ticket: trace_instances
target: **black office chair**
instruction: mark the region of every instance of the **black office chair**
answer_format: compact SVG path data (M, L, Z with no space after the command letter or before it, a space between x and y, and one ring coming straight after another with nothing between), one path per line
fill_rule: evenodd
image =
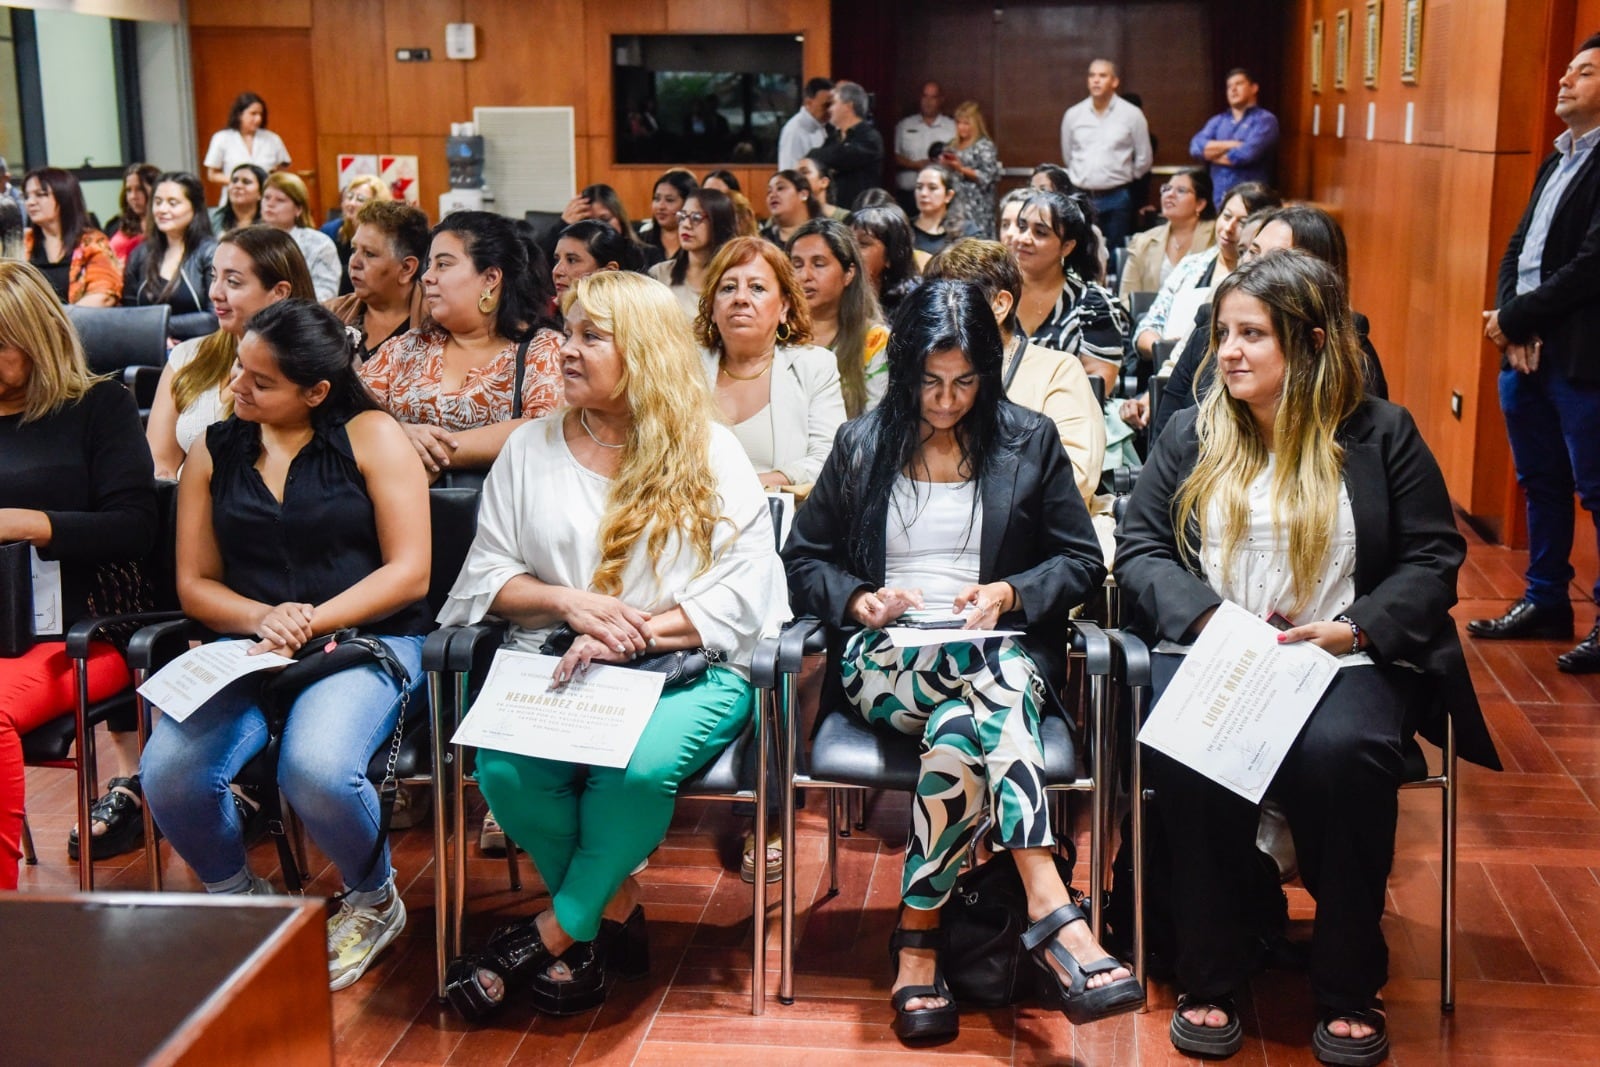
M1153 291L1136 291L1128 294L1132 326L1136 329L1140 320L1149 312L1158 294Z
M82 342L90 370L94 373L118 376L134 394L142 416L147 418L158 385L161 368L166 364L170 306L163 304L149 306L104 308L68 306L65 310Z

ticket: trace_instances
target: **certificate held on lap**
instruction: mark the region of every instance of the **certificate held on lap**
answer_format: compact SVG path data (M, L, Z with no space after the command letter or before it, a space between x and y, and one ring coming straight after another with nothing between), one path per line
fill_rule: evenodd
M658 673L593 663L585 674L552 691L551 682L560 657L503 650L498 652L479 695L453 737L451 742L546 759L613 768L625 768L662 692L664 676Z
M1259 803L1291 746L1337 672L1338 659L1308 642L1278 644L1278 630L1236 605L1224 601L1194 643L1139 734L1139 740L1255 803Z

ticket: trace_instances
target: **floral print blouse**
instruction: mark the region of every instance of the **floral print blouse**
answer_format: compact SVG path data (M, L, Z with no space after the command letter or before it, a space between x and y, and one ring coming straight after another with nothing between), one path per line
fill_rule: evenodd
M449 335L441 326L426 326L388 340L362 367L359 375L390 413L403 423L434 425L455 432L482 427L511 419L516 343L510 342L484 366L468 372L458 391L446 393L442 388L445 346ZM559 352L561 341L557 332L543 328L533 336L526 355L522 392L522 418L537 418L562 403L563 393Z

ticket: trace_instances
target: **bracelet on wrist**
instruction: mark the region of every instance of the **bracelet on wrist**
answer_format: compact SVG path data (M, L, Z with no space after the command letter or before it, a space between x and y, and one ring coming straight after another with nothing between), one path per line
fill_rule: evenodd
M1362 651L1362 631L1359 625L1346 615L1342 614L1336 617L1334 621L1343 623L1350 627L1352 638L1351 648L1345 655L1354 655Z

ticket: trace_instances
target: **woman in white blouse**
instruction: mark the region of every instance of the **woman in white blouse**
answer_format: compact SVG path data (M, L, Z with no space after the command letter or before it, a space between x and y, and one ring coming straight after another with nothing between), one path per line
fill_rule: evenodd
M614 770L480 749L476 774L487 799L511 838L529 851L553 897L549 910L499 929L481 952L452 962L446 979L449 1001L466 1019L477 1020L503 1004L512 984L527 986L535 1007L559 1014L590 1010L604 999L606 970L640 976L647 970L643 914L632 872L660 842L672 817L677 786L739 736L754 707L748 669L757 640L788 617L787 597L767 506L750 462L717 417L701 377L687 324L666 286L630 272L602 272L581 279L563 300L568 337L561 351L567 407L521 428L508 440L486 483L476 539L439 620L446 624L474 622L490 612L511 622L513 646L535 651L562 623L576 634L554 674L558 686L585 672L591 663L625 664L641 654L704 648L716 662L695 680L664 691L626 768Z
M266 182L259 210L262 223L288 233L300 250L310 273L318 302L328 301L338 295L342 271L336 247L332 239L315 228L307 188L298 176L282 172L270 175Z
M740 237L726 243L711 264L694 327L705 352L703 367L718 406L767 488L810 485L820 471L846 413L835 356L811 342L811 320L806 298L784 250L762 238Z
M252 163L269 174L289 167L291 160L283 141L267 128L267 104L258 94L247 91L239 94L230 111L227 127L213 134L204 159L207 180L225 187L219 205L226 202L227 185L234 170L242 164Z

